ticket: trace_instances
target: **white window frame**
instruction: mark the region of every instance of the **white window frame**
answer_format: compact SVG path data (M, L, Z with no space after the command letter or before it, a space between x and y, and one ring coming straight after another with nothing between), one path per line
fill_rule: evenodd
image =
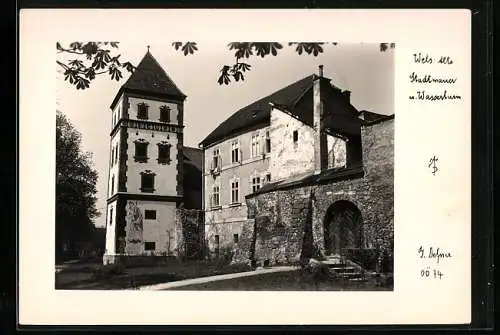
M262 178L260 175L256 174L255 174L251 176L251 181L252 193L254 193L259 190L262 186ZM255 180L258 179L258 183L255 183ZM257 189L254 188L258 187L257 188Z
M240 141L237 139L233 140L231 140L231 163L234 164L239 163L242 161L240 145ZM233 151L234 151L237 150L237 160L234 160Z
M256 132L251 135L250 147L251 157L253 158L257 157L261 154L260 139L260 133L258 132Z
M270 131L268 130L266 130L264 138L264 153L266 154L271 153L271 142ZM267 146L267 141L269 141L269 149Z
M231 189L230 196L230 204L239 204L240 202L240 188L241 190L240 179L238 178L234 178L230 180L230 191ZM233 198L233 193L236 189L237 195L236 199ZM237 188L234 188L234 183L237 183Z
M212 187L211 198L211 202L210 206L213 208L222 206L220 204L220 186L218 185L213 185ZM217 204L215 204L215 195L217 195ZM217 192L215 192L215 189L217 189Z
M266 184L271 182L271 173L269 172L265 172L261 178L261 184ZM268 176L270 177L268 181L267 179L267 175Z
M216 148L214 148L212 154L211 169L217 169L217 167L220 171L221 167L221 161L220 148L218 147Z

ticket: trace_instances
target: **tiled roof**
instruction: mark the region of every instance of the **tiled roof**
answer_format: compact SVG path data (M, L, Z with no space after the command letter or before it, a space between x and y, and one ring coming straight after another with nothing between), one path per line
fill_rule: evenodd
M200 143L205 146L213 143L226 137L231 134L258 124L265 123L269 123L271 107L269 104L271 102L286 105L290 104L300 96L304 94L308 89L312 87L314 75L310 75L294 83L252 103L249 105L240 109L224 121Z
M269 95L239 110L223 122L204 139L201 143L204 147L251 128L252 127L261 124L268 125L270 121L271 102L277 108L290 114L305 124L313 127L313 81L317 78L314 74L304 78ZM357 111L345 98L340 89L330 84L329 79L323 78L322 98L328 111L336 114L325 120L325 125L333 132L348 136L359 135L359 126L361 121L356 118Z
M148 50L143 58L137 66L135 70L125 83L120 89L111 106L112 108L123 91L127 90L156 95L173 97L183 99L186 97L167 74L165 71L152 55Z

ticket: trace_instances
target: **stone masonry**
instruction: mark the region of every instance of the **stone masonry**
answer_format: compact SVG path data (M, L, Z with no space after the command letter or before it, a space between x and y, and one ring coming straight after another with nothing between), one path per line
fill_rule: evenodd
M244 223L243 232L232 262L255 262L262 265L266 260L270 264L289 264L300 259L307 248L310 258L313 253L325 254L324 222L327 212L331 205L341 200L348 201L356 206L361 213L362 219L361 233L363 238L362 248L378 250L379 254L390 255L385 261L392 263L394 211L394 184L393 180L394 152L393 134L394 130L394 117L376 123L364 125L361 130L363 164L359 173L343 176L327 180L309 181L281 187L274 190L250 195L246 198L249 219ZM311 214L309 210L309 201L311 192L314 194ZM312 219L308 220L307 215L312 214Z

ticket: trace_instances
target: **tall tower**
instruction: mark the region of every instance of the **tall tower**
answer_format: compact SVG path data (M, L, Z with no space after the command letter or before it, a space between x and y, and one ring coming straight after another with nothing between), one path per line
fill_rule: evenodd
M106 250L103 260L105 264L114 262L118 257L126 255L170 255L175 247L175 223L176 209L183 201L183 105L186 97L173 82L151 54L149 49L131 76L118 92L110 107L111 111L110 156L109 167L106 222Z

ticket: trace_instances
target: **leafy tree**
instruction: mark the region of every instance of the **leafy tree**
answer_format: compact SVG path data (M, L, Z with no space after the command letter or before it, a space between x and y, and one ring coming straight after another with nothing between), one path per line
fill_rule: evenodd
M96 208L96 192L97 172L93 167L90 153L81 151L81 135L73 126L64 114L57 110L56 121L56 259L61 259L64 255L65 246L68 250L76 250L81 242L91 241L94 230L93 219L100 215Z
M56 45L57 53L68 54L74 54L76 58L65 62L61 60L56 61L58 65L63 71L66 81L82 90L88 88L91 82L97 75L108 74L112 80L118 81L123 77L122 70L133 72L136 67L129 62L119 62L120 55L112 55L114 49L118 48L119 42L73 42L64 48L58 41ZM235 64L226 64L221 67L218 81L219 85L227 85L233 80L237 82L245 80L244 74L251 70L250 58L255 57L277 56L279 52L285 46L277 42L232 42L227 45L228 50L234 50ZM293 47L297 55L310 55L317 56L323 53L326 45L336 46L338 42L290 42L287 47ZM197 42L174 42L171 47L181 52L186 56L195 54L198 50ZM380 43L380 51L382 52L395 47L395 43Z

